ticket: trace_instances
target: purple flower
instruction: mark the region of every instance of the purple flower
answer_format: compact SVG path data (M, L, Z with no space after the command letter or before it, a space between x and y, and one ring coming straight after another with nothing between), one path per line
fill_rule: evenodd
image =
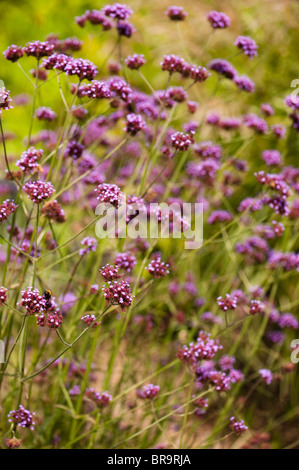
M237 307L237 298L230 295L231 294L226 294L225 299L223 299L220 295L217 299L217 302L219 306L222 310L226 312L228 310L235 310Z
M241 75L243 76L238 76L234 78L234 81L238 87L238 88L247 92L250 93L255 91L255 84L245 75Z
M131 291L131 288L129 283L125 281L121 281L119 282L115 281L113 282L109 281L106 286L103 287L104 297L106 300L106 302L112 305L119 305L124 312L127 307L130 307L132 302L133 298Z
M96 322L96 316L93 314L89 314L82 316L81 319L87 326L88 327L92 325L94 325L91 327L95 328L100 325L100 322Z
M237 73L235 69L230 62L227 61L222 59L215 59L210 62L208 66L210 69L215 71L221 75L229 79L234 79L237 75Z
M52 220L58 223L62 223L66 220L64 211L60 205L56 200L52 200L54 201L47 201L42 208L41 213L43 216L50 220Z
M162 262L161 257L156 257L158 258L153 259L145 269L155 278L159 278L164 277L169 273L168 267L169 269L169 264Z
M36 118L40 120L51 121L55 119L56 119L57 115L54 111L51 110L51 108L45 107L39 107L38 109L37 107L35 114Z
M81 245L82 245L87 248L84 248L79 250L79 255L81 256L86 254L92 251L93 252L95 252L97 247L97 242L94 238L90 237L86 237L81 241Z
M126 125L124 130L129 134L134 137L139 131L147 129L146 128L146 124L142 117L142 116L132 113L131 113L126 116Z
M132 54L134 55L129 55L125 60L126 65L129 69L133 70L137 70L146 63L146 61L143 54Z
M299 110L299 99L297 95L298 94L293 95L295 96L291 95L286 96L285 100L284 101L286 105L296 111L297 110Z
M29 181L23 186L23 190L27 193L28 197L35 203L39 203L51 197L55 190L53 186L50 182L36 181Z
M214 158L218 160L221 158L222 154L222 147L210 141L203 141L193 147L194 149L194 153L204 158Z
M91 24L96 25L101 25L104 31L107 31L113 28L113 22L107 19L101 11L93 9L92 11L87 10L84 15L80 16L82 17L77 17L76 21L78 25L83 27L84 26L86 21L89 21Z
M10 104L12 100L10 96L10 91L5 88L6 87L1 87L0 90L0 115L2 112L2 110L8 110L14 108Z
M236 421L235 417L231 417L230 420L230 427L238 436L242 434L247 430L248 430L248 427L245 425L244 420Z
M296 317L293 315L289 313L287 313L280 316L278 323L281 328L288 328L295 329L295 330L299 328L299 323Z
M130 38L132 35L136 30L132 24L128 22L126 22L120 21L117 26L117 29L120 36L124 36Z
M177 21L183 21L186 17L188 14L184 11L183 7L175 6L169 6L165 13L170 19L170 20Z
M64 68L65 73L68 75L77 75L80 80L86 79L90 81L91 80L93 80L98 73L98 69L97 68L91 61L82 59L78 58L80 59L73 59L67 63L65 67Z
M222 223L231 221L233 217L228 211L222 210L216 210L211 213L208 219L208 224Z
M266 103L262 103L260 107L260 108L262 112L265 116L272 116L274 114L274 110L270 104Z
M27 287L29 288L23 290L21 293L21 301L16 305L20 305L25 308L26 311L26 315L31 315L38 314L44 310L45 308L45 302L44 297L40 295L38 290L31 287Z
M264 150L266 151L262 152L262 157L265 162L268 166L274 166L280 164L281 154L279 151L275 150Z
M15 212L18 206L18 205L15 204L14 201L7 199L0 205L0 223L1 223L6 220L9 216L10 214Z
M268 126L266 122L261 118L254 114L249 114L244 116L244 122L247 127L254 129L257 133L262 134L266 134L268 130Z
M257 51L258 47L254 40L248 36L238 36L235 42L234 43L235 46L243 51L245 55L249 56L251 58L255 56L257 56Z
M142 390L137 390L137 393L140 398L151 399L152 399L156 398L160 390L160 386L151 384L148 384L143 386Z
M1 288L0 286L0 305L1 305L6 302L7 298L7 288L6 288L2 286Z
M274 134L277 138L281 138L284 139L286 134L286 130L285 126L278 124L274 125L273 124L270 128Z
M38 41L34 41L26 44L26 45L23 49L27 56L32 56L39 60L43 57L51 55L54 49L54 45L47 41L42 42Z
M264 313L265 307L263 303L259 300L251 300L250 304L250 308L249 312L251 315L262 314Z
M128 272L128 273L132 271L136 264L136 257L129 252L124 252L126 253L118 253L115 258L114 261L115 265L122 269L123 269Z
M194 366L201 360L209 360L213 358L218 351L222 349L222 347L217 339L215 340L210 338L210 334L200 330L196 343L191 342L188 346L184 345L183 348L178 351L177 356L183 363L190 364Z
M163 71L167 71L170 73L178 72L182 73L185 63L184 58L183 60L180 56L176 56L172 54L170 55L165 55L163 56L163 60L161 63L161 67Z
M111 5L106 5L102 10L103 14L107 16L114 19L121 20L125 20L129 18L132 15L133 11L131 8L124 4L116 3Z
M71 57L64 54L59 54L55 53L51 55L50 56L50 57L43 59L42 64L42 68L43 66L46 70L50 70L54 69L57 70L64 71L66 66L69 62L73 60Z
M234 364L236 360L235 357L232 357L225 355L219 359L219 365L222 371L227 371L233 369Z
M130 86L123 80L121 78L115 77L116 78L111 78L107 83L111 92L116 96L117 96L122 99L125 103L131 103L132 99L132 90Z
M26 174L30 173L38 167L38 164L43 154L43 150L39 149L35 149L34 147L30 147L27 151L25 151L21 154L21 158L16 163L17 166Z
M207 18L211 25L214 29L221 29L226 28L230 26L230 19L225 13L216 11L211 11L207 14Z
M18 409L16 410L12 410L8 415L8 421L17 425L18 426L25 428L30 428L28 429L34 430L34 424L35 426L34 417L35 413L32 413L21 405L20 405Z
M266 369L261 369L258 371L263 380L265 381L267 385L270 385L272 381L273 377L273 376L270 370Z
M21 46L12 45L8 47L3 53L6 59L12 62L15 62L19 60L24 54L23 50Z
M119 266L115 266L107 264L106 265L99 269L100 274L102 275L105 280L106 281L110 281L115 280L123 276L123 274L119 274L118 272L120 268Z
M92 388L87 388L85 392L86 397L87 397L93 400L98 406L103 407L107 407L112 400L112 396L106 391L101 393L96 391Z
M98 186L95 190L97 193L97 198L100 202L112 204L115 208L118 208L124 203L125 195L116 184L109 184L103 183Z
M79 159L82 155L85 148L83 144L75 140L72 140L68 142L67 147L65 151L64 156L68 156L73 158L73 160L75 160Z
M181 132L175 132L177 133L171 135L172 146L177 150L182 151L187 151L190 145L194 143L194 140L191 134L185 134Z
M191 66L190 69L190 78L194 80L194 82L203 82L211 75L207 70L205 67L199 66Z
M272 343L281 345L282 344L283 344L285 338L285 334L283 332L279 331L272 331L267 334L267 337Z

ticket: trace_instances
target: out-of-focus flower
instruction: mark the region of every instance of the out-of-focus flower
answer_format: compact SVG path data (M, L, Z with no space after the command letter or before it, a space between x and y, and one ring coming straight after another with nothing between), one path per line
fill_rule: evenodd
M247 36L238 36L235 42L234 43L235 46L243 51L245 55L249 56L251 58L255 56L257 56L257 51L258 47L254 40L251 37Z
M225 13L216 11L211 11L207 14L207 18L209 22L214 29L221 29L226 28L230 26L230 19Z
M18 409L16 410L12 410L8 415L8 421L17 425L24 428L28 428L32 430L34 429L35 422L34 421L35 412L32 413L21 405L20 405Z

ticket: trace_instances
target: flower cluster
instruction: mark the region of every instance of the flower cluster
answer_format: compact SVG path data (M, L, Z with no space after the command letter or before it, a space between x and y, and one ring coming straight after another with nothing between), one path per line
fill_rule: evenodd
M159 393L160 389L160 386L152 384L147 384L146 386L145 384L141 390L137 390L137 394L140 398L149 399L153 399L157 397Z
M40 203L46 200L52 196L54 194L55 190L51 182L35 181L29 181L23 186L23 190L27 193L28 197L35 203Z
M32 413L21 405L20 405L18 409L16 410L12 410L8 415L8 421L17 425L23 428L28 428L32 430L34 430L35 423L34 420L35 413L34 412Z
M119 281L121 282L116 281L112 282L113 281L108 281L107 285L102 288L107 303L113 305L119 305L124 312L126 308L131 306L134 297L132 296L130 284L126 281Z
M17 210L18 206L18 205L15 204L14 201L7 199L0 205L0 223L8 219L9 215L13 213Z
M24 151L21 155L20 160L16 161L16 165L26 174L33 172L38 166L41 159L43 155L43 150L41 149L35 149L34 147L30 147L27 151Z

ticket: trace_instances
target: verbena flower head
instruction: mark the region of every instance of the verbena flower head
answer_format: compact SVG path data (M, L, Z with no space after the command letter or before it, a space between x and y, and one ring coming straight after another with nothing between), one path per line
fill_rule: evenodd
M25 308L26 311L26 315L35 315L45 310L45 301L43 297L39 293L38 289L35 289L31 287L27 287L29 288L22 290L21 295L21 301L17 304Z
M270 385L272 381L273 377L273 375L271 371L267 369L261 369L260 368L259 373L261 377L266 383L268 385Z
M236 421L235 417L231 417L230 420L230 427L238 436L242 434L247 430L248 430L248 427L245 425L244 420Z
M21 405L20 405L18 409L16 410L12 410L8 415L8 421L17 425L18 426L25 428L29 428L29 429L33 430L35 425L34 418L35 414L34 412L32 413Z
M168 268L169 268L169 264L162 262L161 257L156 257L158 258L153 259L145 269L155 278L159 278L164 277L170 272Z
M54 45L47 41L42 42L38 41L34 41L27 43L25 47L23 49L27 56L32 56L39 60L43 57L51 55L54 49Z
M85 247L79 250L79 255L82 256L92 251L93 252L95 252L98 244L95 238L90 237L86 237L81 241L81 245L82 245Z
M196 366L200 360L209 360L213 358L216 354L222 347L217 339L216 340L212 339L210 334L200 330L196 343L191 342L188 346L184 345L182 349L178 351L177 357L184 363Z
M233 81L234 81L239 89L245 91L249 93L251 93L255 91L255 85L253 81L249 79L250 78L245 75L241 75L243 76L239 76L235 77Z
M209 22L214 29L221 29L226 28L230 26L230 19L225 13L216 11L211 11L207 14L207 18Z
M180 151L184 151L188 150L189 146L193 144L194 142L193 136L189 134L185 134L181 132L177 132L171 135L171 137L172 145L175 149Z
M40 107L36 109L35 115L37 119L42 120L49 121L54 121L52 120L56 119L57 115L51 108L47 107Z
M126 20L132 15L133 11L132 9L125 4L116 3L111 5L106 5L102 10L103 14L107 16L114 19L121 20Z
M86 59L82 59L78 58L80 59L73 59L67 63L65 67L64 68L64 72L68 75L77 75L80 80L86 79L90 81L93 80L98 73L98 70L96 66L90 61Z
M212 212L208 219L208 224L223 223L231 221L233 217L228 211L222 210L218 210Z
M46 200L52 196L54 194L55 190L53 186L50 182L36 181L29 181L23 186L23 190L27 193L28 197L35 203L40 203Z
M99 201L104 203L108 203L112 205L116 208L118 208L124 203L125 195L116 184L109 184L103 183L98 186L95 190L97 193L97 198Z
M235 310L237 307L237 301L236 297L231 296L230 294L226 294L225 298L223 299L220 295L217 299L217 302L219 306L222 310L226 312L228 310Z
M123 311L132 304L133 298L130 285L127 281L115 281L113 282L109 281L106 286L103 287L104 296L108 304L115 305L119 305Z
M194 82L203 82L211 75L207 70L205 67L199 66L191 66L190 69L190 78L194 80Z
M122 277L123 275L118 272L120 268L120 266L115 266L107 264L106 265L99 269L99 271L102 276L105 280L106 281L110 281L118 279Z
M126 65L129 69L133 70L137 70L146 63L146 61L143 54L132 54L134 55L129 55L125 60Z
M107 84L113 96L116 96L120 98L126 103L131 103L132 99L132 91L131 87L127 84L127 82L122 79L118 77L115 77L108 80Z
M7 199L0 205L0 224L8 218L10 214L15 212L18 206L18 205L15 204L14 201Z
M279 151L275 150L266 150L262 152L262 158L268 166L275 166L279 164L281 159L281 154Z
M149 399L153 399L157 397L159 393L160 389L160 386L152 384L147 384L146 386L145 384L141 390L137 390L137 393L140 398Z
M41 214L50 220L55 221L53 222L61 223L65 222L66 218L65 217L65 213L60 204L55 200L51 201L49 201L45 203L43 207L42 206Z
M95 328L100 325L100 322L96 322L96 316L93 314L88 314L81 317L81 319L88 327L92 325L94 325L91 327Z
M221 59L213 59L208 65L209 68L229 79L233 79L237 76L237 72L236 71L232 64L228 61Z
M112 396L106 391L101 393L92 388L87 388L85 392L86 397L87 397L93 400L98 406L103 407L107 407L112 400Z
M82 155L85 148L83 144L82 143L75 140L72 140L68 142L64 155L64 156L68 157L67 156L74 158L72 159L75 160L79 159Z
M91 83L79 85L77 92L78 97L85 97L99 99L107 99L111 98L111 92L108 85L104 82L97 81L92 79Z
M118 253L115 258L114 261L115 265L122 269L123 269L128 272L128 273L132 271L136 264L137 263L136 258L133 254L129 252L124 252L126 253Z
M293 315L289 313L284 313L286 314L281 315L278 323L281 328L290 328L296 330L299 328L299 323L296 317Z
M50 56L50 57L43 59L42 63L42 67L43 67L47 70L51 70L53 69L61 71L64 71L66 66L69 62L73 60L72 57L62 54L55 53L51 55Z
M23 49L21 46L11 45L3 52L5 58L10 61L13 62L15 62L19 60L24 54Z
M170 20L177 21L183 21L186 17L188 14L188 13L184 11L183 7L177 6L169 6L165 13L170 19Z
M41 149L35 149L34 147L30 147L27 151L24 151L21 155L20 160L17 161L16 164L25 174L32 173L38 166L41 159L43 155L43 150Z
M10 104L12 101L12 100L10 96L10 91L5 88L6 87L1 87L0 90L0 115L2 112L2 110L8 110L13 108L14 107Z
M249 56L251 58L255 56L257 56L257 51L258 47L254 40L251 37L247 36L238 36L235 42L234 43L235 46L243 51L245 55Z
M275 136L278 138L284 139L286 135L286 130L285 126L277 124L278 125L274 125L270 126L270 128Z
M129 134L134 137L139 131L147 129L146 128L146 124L141 115L133 114L135 113L131 113L126 116L126 125L124 130Z
M119 21L119 22L117 25L117 29L120 36L124 36L130 38L132 35L136 30L134 26L131 23L127 22Z
M268 126L266 122L261 118L258 116L254 114L249 114L244 116L244 122L247 127L254 129L257 133L262 134L266 134L268 130Z
M265 307L263 303L259 300L251 300L250 304L250 308L249 312L251 315L262 314L264 313L265 309Z
M0 305L1 305L6 302L7 298L7 288L6 288L2 286L1 288L0 286Z
M274 110L272 106L270 104L266 103L262 103L260 107L260 108L262 112L265 116L272 116L274 114Z
M161 67L163 71L167 71L170 73L178 72L182 72L184 68L185 62L180 56L176 56L172 54L173 55L165 55L163 56L163 60L161 63Z

